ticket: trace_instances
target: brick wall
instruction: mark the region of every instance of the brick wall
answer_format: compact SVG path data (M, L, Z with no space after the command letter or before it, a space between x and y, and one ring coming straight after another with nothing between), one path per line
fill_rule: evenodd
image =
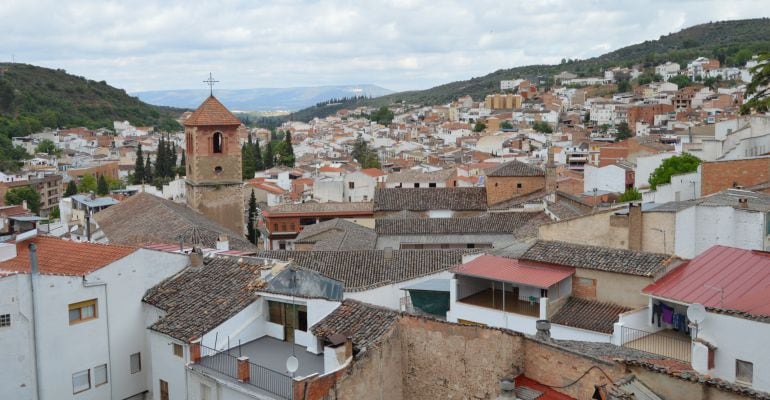
M735 186L736 185L747 187L770 181L770 157L757 157L752 159L708 162L704 162L702 166L701 179L702 177L701 194L703 196L715 193Z
M545 187L545 176L535 176L533 177L487 177L486 186L488 204L492 205L512 198L534 192Z

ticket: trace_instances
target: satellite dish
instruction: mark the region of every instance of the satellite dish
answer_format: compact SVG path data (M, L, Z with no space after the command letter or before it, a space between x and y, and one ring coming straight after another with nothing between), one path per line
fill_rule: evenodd
M700 324L705 319L706 315L706 310L703 305L698 303L694 303L688 307L687 312L687 316L689 320L696 324Z
M287 358L286 365L287 371L292 374L296 372L298 369L299 363L298 359L294 356L293 355Z

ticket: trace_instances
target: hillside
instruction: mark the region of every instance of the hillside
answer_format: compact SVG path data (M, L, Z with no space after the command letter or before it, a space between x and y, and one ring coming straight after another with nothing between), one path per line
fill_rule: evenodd
M62 70L56 70L24 64L0 63L0 169L5 170L13 169L18 165L12 161L25 157L24 153L12 148L10 137L21 136L38 131L45 127L57 128L86 126L90 128L111 127L114 120L127 120L138 126L156 126L162 129L182 129L174 119L182 111L162 107L150 106L129 95L123 90L108 86L105 81L99 82L68 74Z
M380 106L402 101L420 104L436 104L447 103L463 95L471 95L476 101L499 90L499 80L524 78L536 80L540 77L546 79L562 71L568 71L583 76L596 76L605 68L615 66L629 66L639 64L650 67L666 61L672 61L684 64L699 56L715 58L728 65L740 65L756 51L770 51L770 18L716 22L698 25L652 40L622 48L600 56L584 60L566 60L560 65L533 65L495 71L485 76L445 84L427 90L400 92L373 99L352 101L347 103L321 107L311 107L292 114L291 119L304 120L330 115L343 108L352 108L363 105Z
M362 84L358 85L346 85L307 87L271 88L237 89L239 90L216 89L216 97L231 110L252 111L299 110L333 98L340 98L360 96L377 97L392 93L393 91L374 85ZM195 108L208 96L209 92L205 90L163 90L132 93L144 102L157 105L188 108Z

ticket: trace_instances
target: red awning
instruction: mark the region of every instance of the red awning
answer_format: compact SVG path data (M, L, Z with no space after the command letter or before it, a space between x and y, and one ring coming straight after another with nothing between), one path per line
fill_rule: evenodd
M453 272L459 275L475 277L504 282L531 286L541 288L547 288L568 278L575 272L575 268L536 262L487 255L483 255L455 268Z

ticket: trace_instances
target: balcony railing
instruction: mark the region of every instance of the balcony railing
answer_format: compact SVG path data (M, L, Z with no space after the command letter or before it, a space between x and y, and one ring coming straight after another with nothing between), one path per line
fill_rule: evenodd
M623 347L631 348L649 353L663 356L677 360L689 363L691 362L691 339L685 334L673 331L667 330L660 331L653 333L633 328L623 326L621 329L621 342Z
M540 312L540 299L535 297L514 297L510 292L506 292L504 297L501 290L486 289L480 292L470 295L458 300L459 302L472 305L524 315L539 318Z
M284 399L293 400L293 381L292 377L266 367L262 366L247 361L249 370L249 379L243 382L276 395ZM228 351L220 351L201 345L200 344L201 357L198 364L235 379L239 379L238 370L238 357L232 354Z

